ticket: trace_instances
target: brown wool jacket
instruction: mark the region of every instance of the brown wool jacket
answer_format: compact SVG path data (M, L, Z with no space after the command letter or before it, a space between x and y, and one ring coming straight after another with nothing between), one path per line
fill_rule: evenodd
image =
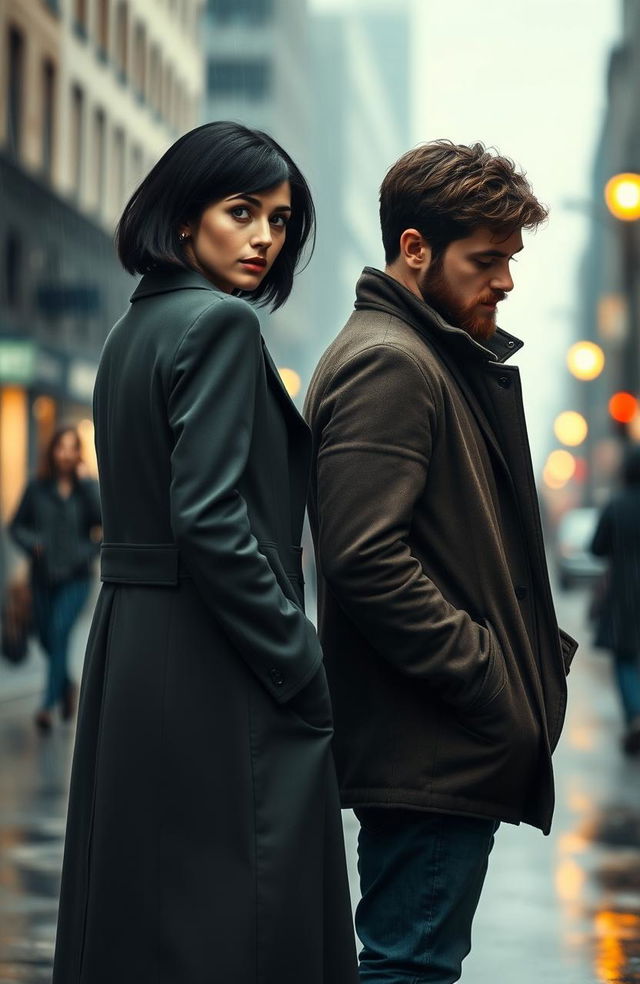
M550 829L554 799L551 755L561 731L566 705L566 677L577 643L558 628L549 585L518 370L503 363L523 344L499 329L484 346L446 322L402 285L378 270L366 267L357 285L356 310L322 358L310 384L304 411L315 440L309 510L317 557L319 630L334 704L336 756L343 806L390 805L481 816Z

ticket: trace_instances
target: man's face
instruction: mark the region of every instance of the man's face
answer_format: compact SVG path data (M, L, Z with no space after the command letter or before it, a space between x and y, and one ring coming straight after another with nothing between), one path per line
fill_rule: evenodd
M509 265L515 254L523 248L521 229L516 230L506 238L503 233L494 233L485 226L474 231L470 236L451 242L441 257L428 267L419 285L424 300L451 324L468 332L471 336L480 341L490 338L496 330L496 306L514 287Z

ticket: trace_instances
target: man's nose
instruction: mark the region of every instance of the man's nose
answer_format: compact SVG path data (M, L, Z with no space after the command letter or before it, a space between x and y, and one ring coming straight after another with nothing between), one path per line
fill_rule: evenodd
M513 291L514 284L513 279L509 270L508 267L495 275L490 282L490 286L492 289L507 292Z

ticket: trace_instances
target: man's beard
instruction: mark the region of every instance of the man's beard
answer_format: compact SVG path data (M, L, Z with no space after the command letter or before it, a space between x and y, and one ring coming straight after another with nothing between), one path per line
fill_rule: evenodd
M488 292L478 297L469 305L464 305L445 276L442 265L436 261L427 271L419 287L424 301L432 307L451 325L462 329L475 339L482 341L491 338L496 329L495 311L478 312L478 304L494 304L504 299L506 295L502 292Z

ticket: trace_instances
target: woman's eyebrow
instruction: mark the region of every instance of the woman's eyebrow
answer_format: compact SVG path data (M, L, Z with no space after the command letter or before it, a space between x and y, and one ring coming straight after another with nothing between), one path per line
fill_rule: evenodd
M230 196L225 200L230 201L237 199L240 199L248 202L256 207L262 207L262 202L258 199L245 193L241 193ZM291 206L283 204L275 207L273 211L292 211Z

